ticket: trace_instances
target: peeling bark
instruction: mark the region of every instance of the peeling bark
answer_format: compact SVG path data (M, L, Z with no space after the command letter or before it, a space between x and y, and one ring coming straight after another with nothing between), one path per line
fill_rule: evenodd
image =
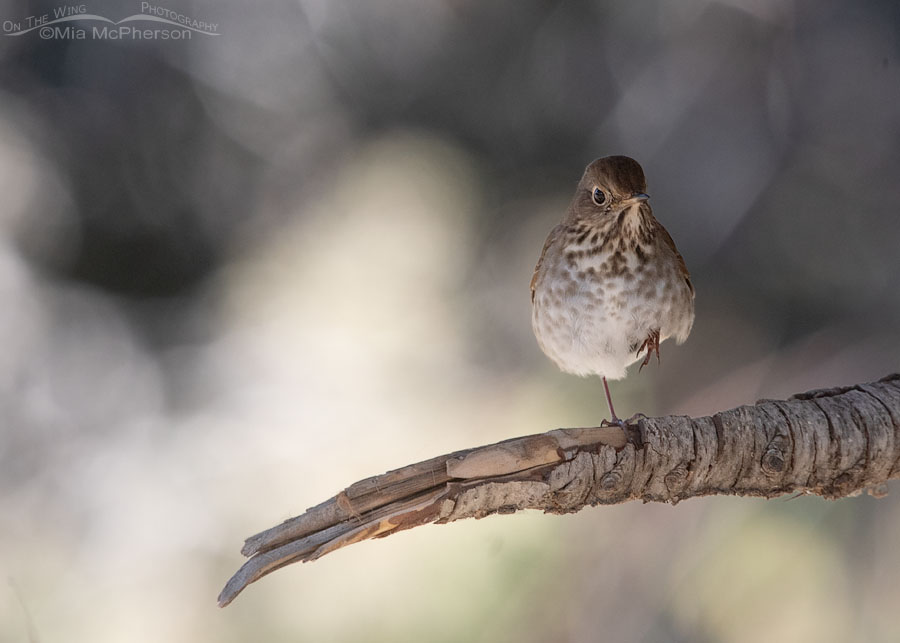
M774 497L789 493L813 494L833 499L856 495L866 488L879 497L885 494L885 482L900 476L900 373L874 383L806 392L784 400L764 400L707 417L670 416L644 419L623 429L616 427L560 429L440 456L355 483L332 498L297 517L248 538L241 552L249 559L228 582L219 597L219 606L228 605L246 586L278 568L297 561L311 561L344 546L422 525L531 509L560 514L578 511L587 506L637 500L676 503L687 498L717 494Z

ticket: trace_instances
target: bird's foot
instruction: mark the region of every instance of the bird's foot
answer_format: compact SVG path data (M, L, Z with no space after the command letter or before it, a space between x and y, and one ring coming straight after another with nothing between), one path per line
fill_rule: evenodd
M610 427L615 426L624 429L628 426L636 425L638 420L645 419L645 421L649 417L642 413L636 413L629 418L624 420L614 416L611 420L604 419L601 423L600 427Z
M658 329L649 331L648 336L636 351L636 355L640 356L640 353L646 349L646 354L639 368L639 372L648 364L653 353L656 353L658 363L660 363L659 347L660 345L660 331Z

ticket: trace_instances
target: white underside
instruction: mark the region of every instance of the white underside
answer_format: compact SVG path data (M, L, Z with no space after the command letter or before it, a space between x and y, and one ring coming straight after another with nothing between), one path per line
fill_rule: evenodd
M534 331L541 348L563 371L584 376L594 374L611 379L623 379L629 365L641 359L632 348L642 343L654 329L660 329L660 342L671 336L683 341L689 332L692 318L684 321L676 320L671 313L672 301L664 299L661 286L659 290L660 299L652 306L645 300L639 300L624 281L616 283L605 282L607 293L621 292L617 304L608 299L600 303L588 293L588 287L564 298L564 304L558 313L548 312L549 296L539 296L534 305L532 321Z
M649 326L628 318L610 319L599 315L583 312L586 302L581 301L573 296L562 324L553 328L545 327L540 329L542 316L535 312L533 323L538 341L543 351L564 371L578 375L598 374L612 380L625 377L627 366L639 359L635 353L628 350L635 340L627 341L625 337L634 336L637 328L643 326L647 329L645 335L649 333Z

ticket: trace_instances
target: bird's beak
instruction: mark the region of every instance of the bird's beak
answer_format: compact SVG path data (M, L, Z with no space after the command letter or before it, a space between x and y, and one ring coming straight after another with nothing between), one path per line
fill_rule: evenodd
M635 193L630 197L622 201L621 204L627 207L635 205L644 202L650 198L648 194L642 193Z

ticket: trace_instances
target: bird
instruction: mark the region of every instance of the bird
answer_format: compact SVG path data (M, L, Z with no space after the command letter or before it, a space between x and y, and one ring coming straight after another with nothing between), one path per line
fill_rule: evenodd
M607 381L625 378L627 367L644 357L639 370L646 366L654 352L659 363L659 344L671 336L681 345L688 337L693 326L695 292L687 266L668 231L655 218L649 203L645 175L639 163L628 156L609 156L594 160L586 168L561 223L552 229L545 242L531 279L532 327L540 348L562 371L581 376L597 375L601 377L611 418L601 425L624 427L643 413L624 421L616 416Z

